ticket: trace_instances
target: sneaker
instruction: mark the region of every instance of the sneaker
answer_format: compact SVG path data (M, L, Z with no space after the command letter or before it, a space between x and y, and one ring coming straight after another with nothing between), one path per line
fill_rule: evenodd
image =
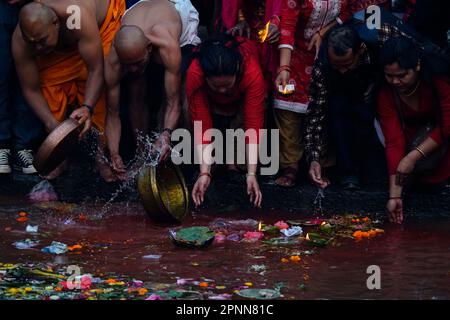
M25 149L17 152L17 157L18 163L21 169L24 174L33 174L37 173L37 171L33 165L33 159L34 161L33 155L31 150L27 150Z
M9 163L9 158L11 154L11 153L10 149L0 149L0 174L6 174L11 173L11 167Z

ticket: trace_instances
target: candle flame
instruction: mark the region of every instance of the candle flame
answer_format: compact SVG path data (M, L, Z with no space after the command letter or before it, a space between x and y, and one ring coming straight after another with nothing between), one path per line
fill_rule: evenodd
M260 232L262 228L262 222L259 222L258 227L258 232Z
M309 234L310 233L307 233L306 238L306 240L310 241Z
M259 31L258 34L259 39L261 43L264 43L268 35L269 31L270 22L268 22L265 26L265 28Z
M326 225L326 222L324 220L321 224L322 226Z

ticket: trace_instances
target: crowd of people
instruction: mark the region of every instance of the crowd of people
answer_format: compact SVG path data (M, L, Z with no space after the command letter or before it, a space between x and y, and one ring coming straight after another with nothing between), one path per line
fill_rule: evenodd
M93 127L100 132L95 162L99 174L108 182L125 179L127 170L120 151L123 121L129 121L134 133L160 132L155 142L161 152L160 161L167 161L170 155L171 133L180 126L193 132L195 122L201 123L200 139L194 141L195 149L201 157L212 141L207 129L252 129L259 133L272 120L279 133L279 154L280 170L274 182L281 187L293 187L297 181L301 164L306 164L311 182L319 188L327 188L331 182L340 184L344 190L358 190L361 186L361 168L375 149L384 147L389 185L387 208L391 222L403 222L403 196L405 184L416 183L445 184L450 177L450 60L448 34L450 28L449 3L445 0L410 0L398 1L376 0L158 0L0 0L0 174L11 174L13 162L25 174L37 174L33 164L33 152L43 138L69 116L82 124L80 139ZM261 206L263 196L258 181L258 161L246 161L245 179L250 200L256 207ZM202 163L191 194L196 206L201 204L212 179L212 165L207 161ZM246 159L256 159L261 135L246 138ZM242 176L242 168L230 162L227 167L229 177ZM46 177L50 180L58 177L68 165L66 161ZM161 88L162 104L148 97L153 88ZM324 168L336 167L336 181L330 181ZM150 118L155 118L156 126L150 125Z

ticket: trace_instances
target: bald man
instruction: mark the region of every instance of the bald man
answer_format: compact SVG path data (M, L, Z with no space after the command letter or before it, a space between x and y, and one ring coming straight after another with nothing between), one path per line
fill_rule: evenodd
M192 5L189 0L141 0L127 11L122 20L122 26L116 35L110 52L106 59L105 66L105 77L107 88L107 101L108 107L106 125L106 133L113 169L119 178L126 172L119 151L119 145L121 133L121 124L119 115L120 81L124 75L128 74L133 78L130 82L130 118L133 129L147 134L149 130L149 112L145 100L145 94L149 85L146 81L145 75L148 71L150 62L156 62L165 68L164 79L165 97L167 101L165 108L163 123L158 124L162 131L157 143L161 149L161 162L169 156L170 135L172 130L176 128L181 113L180 92L181 81L182 47L199 45L200 40L197 36L198 21L198 13Z
M104 56L108 53L115 34L120 26L120 21L125 11L125 0L41 0L29 3L22 8L19 15L19 22L13 35L12 44L13 55L25 98L44 125L48 132L52 131L58 124L69 116L83 125L80 138L90 129L93 122L100 132L104 132L106 112L106 108L103 95L104 79ZM98 156L97 167L104 178L108 180L113 175L107 165L100 162ZM61 168L49 176L57 176Z

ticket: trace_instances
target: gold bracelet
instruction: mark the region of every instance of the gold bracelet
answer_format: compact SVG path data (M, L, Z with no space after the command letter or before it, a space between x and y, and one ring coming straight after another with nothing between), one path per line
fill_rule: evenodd
M253 172L248 172L246 175L247 179L249 176L255 176L256 178L257 174Z
M419 147L415 147L415 151L416 149L425 159L427 157L423 150L422 151Z

